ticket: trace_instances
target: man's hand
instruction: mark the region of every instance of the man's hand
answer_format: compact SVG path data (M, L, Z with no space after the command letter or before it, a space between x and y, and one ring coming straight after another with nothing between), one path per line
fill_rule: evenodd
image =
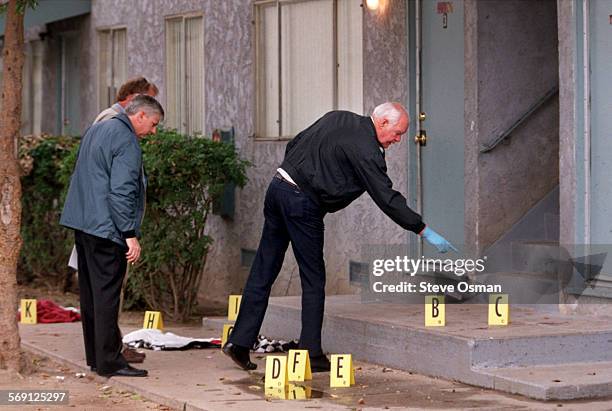
M445 253L452 249L456 252L459 252L454 246L443 237L428 227L426 227L421 234L425 240L426 240L432 245L437 248L440 253Z
M135 237L126 239L127 247L128 245L128 250L126 254L126 258L129 263L133 264L139 260L141 252L141 248L138 239Z

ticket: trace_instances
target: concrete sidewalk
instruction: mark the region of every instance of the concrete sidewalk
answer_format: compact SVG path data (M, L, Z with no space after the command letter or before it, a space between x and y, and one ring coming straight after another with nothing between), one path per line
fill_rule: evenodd
M385 368L361 362L356 363L356 387L333 389L329 388L329 373L315 374L311 385L313 398L306 400L269 400L264 398L263 384L264 356L258 355L252 356L259 365L258 371L249 374L239 369L217 349L181 351L146 351L147 357L141 367L149 370L149 378L96 378L120 389L133 391L148 399L178 410L302 410L309 409L332 410L377 409L441 409L552 410L562 406L566 409L607 410L612 409L612 402L608 400L586 401L540 402L457 383ZM80 323L20 325L22 345L25 349L54 359L77 369L89 372L85 364ZM179 335L198 337L218 337L213 329L204 327L178 327L170 326L165 329ZM134 330L133 326L122 328L125 333Z

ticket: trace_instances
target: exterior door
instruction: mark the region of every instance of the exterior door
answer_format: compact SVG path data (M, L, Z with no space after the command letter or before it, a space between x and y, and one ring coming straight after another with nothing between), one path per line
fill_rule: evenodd
M590 181L588 193L590 215L588 215L590 230L586 239L591 245L588 254L604 254L603 265L600 273L598 269L588 275L598 274L594 289L587 289L587 293L602 297L612 298L612 188L610 171L612 166L612 146L610 142L612 126L612 79L610 75L612 68L612 27L610 17L612 13L612 0L607 0L587 1L588 11L587 37L590 78L586 84L590 95L589 115L590 137L590 168L585 172L590 172ZM592 263L597 265L602 263Z
M411 137L426 135L426 144L411 142L410 162L411 194L412 206L421 213L425 222L455 245L461 251L464 241L464 32L463 1L440 2L431 0L409 0L410 95ZM436 255L437 251L426 243L422 249L413 246L413 251L419 255Z
M77 35L66 35L61 37L61 79L60 90L61 108L60 129L62 135L79 135L84 131L80 129L80 98L82 91L80 88L80 78L79 43Z

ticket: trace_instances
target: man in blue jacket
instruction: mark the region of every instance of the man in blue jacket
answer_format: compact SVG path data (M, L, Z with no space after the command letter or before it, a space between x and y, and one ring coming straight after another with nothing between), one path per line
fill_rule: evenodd
M163 118L164 110L154 97L139 95L126 107L126 111L106 121L95 124L87 131L82 140L60 222L64 226L75 230L75 241L78 254L80 301L84 340L87 364L102 376L146 376L148 371L136 369L128 365L121 353L122 344L118 321L119 299L122 281L128 262L133 264L139 259L141 251L138 239L144 210L146 183L139 140L148 134L155 133L157 125Z
M264 206L265 221L259 246L242 296L241 309L228 342L222 351L245 370L255 369L257 365L250 361L249 350L255 342L266 311L271 288L282 266L285 253L291 242L298 265L302 288L302 329L299 342L300 348L308 350L312 372L330 371L330 364L321 347L321 332L324 312L325 290L325 265L323 256L324 218L326 214L341 210L367 191L378 207L401 227L421 236L441 252L446 252L454 248L449 242L424 223L419 215L408 207L406 198L392 188L392 183L387 174L385 151L390 145L399 142L408 129L409 117L404 107L400 103L387 102L376 107L371 116L363 116L346 111L333 111L326 114L288 143L284 159L267 190Z

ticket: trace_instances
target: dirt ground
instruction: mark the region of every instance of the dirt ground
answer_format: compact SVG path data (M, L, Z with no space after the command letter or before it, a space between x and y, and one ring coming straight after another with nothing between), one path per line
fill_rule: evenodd
M39 284L35 286L18 285L18 299L48 299L61 306L68 307L79 307L79 297L78 292L63 292L45 285ZM124 325L137 325L142 324L143 315L143 311L125 311L120 314L120 322ZM168 326L175 325L185 326L186 325L201 325L202 315L193 315L187 323L176 323L164 317L164 324ZM210 313L205 314L210 315Z
M0 406L1 410L21 410L25 409L48 410L57 410L63 408L114 410L172 410L169 407L157 404L142 398L138 394L117 389L96 381L92 373L81 374L77 371L56 363L46 358L26 354L30 370L28 375L24 375L21 380L17 375L0 374L0 390L19 388L21 390L31 389L42 390L46 389L55 390L68 390L70 396L69 405L61 407L55 406L44 407L38 406ZM71 292L63 292L42 286L38 287L19 286L18 299L25 298L50 299L58 305L79 307L79 295ZM122 322L137 322L142 314L125 312L122 317Z
M79 295L72 292L67 292L65 293L56 289L50 288L44 285L33 286L19 285L18 288L18 300L23 298L38 299L50 299L55 303L62 306L69 306L78 307L79 303Z
M13 406L1 405L1 410L58 410L62 409L97 410L135 410L139 411L148 410L171 410L171 408L157 404L142 398L138 394L114 388L97 381L91 373L80 373L75 370L56 363L46 358L26 354L28 363L32 369L30 374L19 376L6 373L0 373L0 390L65 390L69 392L69 405L54 405L47 406L35 405L26 406L22 405Z

